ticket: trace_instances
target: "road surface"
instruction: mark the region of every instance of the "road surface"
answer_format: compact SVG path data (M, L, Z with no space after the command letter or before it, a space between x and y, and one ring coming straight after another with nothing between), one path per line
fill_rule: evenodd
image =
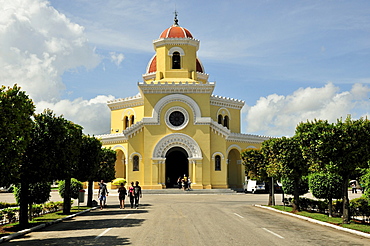
M370 240L359 236L307 222L299 219L256 207L252 204L265 204L267 194L231 194L217 195L213 194L199 195L186 194L166 195L145 194L138 209L119 209L118 196L110 196L108 209L96 210L30 234L3 244L4 245L22 245L26 246L39 245L146 245L154 246L173 245L258 245L282 245L286 246L293 245L370 245Z

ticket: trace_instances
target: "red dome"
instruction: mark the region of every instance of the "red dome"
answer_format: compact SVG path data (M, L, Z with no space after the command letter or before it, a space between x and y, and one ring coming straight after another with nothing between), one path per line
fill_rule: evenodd
M190 31L185 28L175 25L173 25L162 32L159 38L193 38L192 33L191 35Z

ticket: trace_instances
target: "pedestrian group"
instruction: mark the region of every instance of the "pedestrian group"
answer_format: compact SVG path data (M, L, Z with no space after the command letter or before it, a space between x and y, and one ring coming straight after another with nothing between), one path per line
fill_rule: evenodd
M121 183L119 188L118 189L120 205L120 209L124 209L125 207L125 200L126 196L129 196L131 208L134 208L134 206L137 210L139 206L139 201L142 196L142 191L138 181L136 181L134 186L134 182L131 182L131 185L128 190L125 188L124 183ZM98 199L99 197L100 203L100 208L102 211L103 207L106 207L106 199L108 195L109 191L108 193L107 187L103 180L99 183Z
M183 177L180 176L177 181L178 187L180 189L187 190L187 191L191 190L191 181L190 177L187 177L185 173Z

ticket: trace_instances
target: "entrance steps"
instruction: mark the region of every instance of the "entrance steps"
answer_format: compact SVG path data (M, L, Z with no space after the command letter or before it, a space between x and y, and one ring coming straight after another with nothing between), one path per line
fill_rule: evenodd
M169 188L167 189L154 189L142 190L143 194L234 194L238 193L234 190L230 189L197 189L186 191L176 188Z

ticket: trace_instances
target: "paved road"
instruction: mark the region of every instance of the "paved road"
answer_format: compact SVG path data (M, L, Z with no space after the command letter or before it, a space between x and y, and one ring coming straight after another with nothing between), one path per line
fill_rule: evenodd
M152 246L167 245L283 245L366 245L370 245L370 240L344 232L300 220L295 218L252 206L256 203L261 204L265 203L267 196L263 194L259 195L250 194L218 195L193 195L189 194L169 195L144 195L140 209L119 209L117 196L109 196L109 208L102 210L96 210L65 222L48 227L41 231L31 233L22 238L13 240L4 244L5 245L127 245L148 245Z

